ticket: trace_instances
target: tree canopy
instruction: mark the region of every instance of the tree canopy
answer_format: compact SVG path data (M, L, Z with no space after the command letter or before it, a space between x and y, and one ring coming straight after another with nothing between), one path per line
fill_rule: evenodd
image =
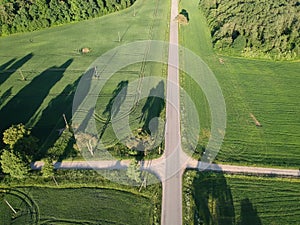
M298 0L263 0L265 1L257 0L200 0L200 6L207 18L211 31L213 45L216 49L221 50L231 49L236 50L235 53L241 53L246 56L255 55L253 56L263 55L280 59L284 58L288 59L295 58L300 55L300 4Z
M3 150L1 157L1 166L4 173L7 173L11 175L12 177L20 179L25 178L25 177L28 173L30 169L28 163L21 157L19 153L16 153L10 150L5 150L7 149Z
M38 148L37 144L38 140L35 136L31 136L31 131L24 126L26 125L20 124L16 125L12 125L11 127L4 131L3 136L3 142L8 145L11 150L18 152L22 155L24 154L30 158L32 158L35 154Z
M50 158L46 158L48 159L45 159L45 161L44 165L41 170L42 174L42 176L46 178L54 176L54 168L52 160Z
M100 16L126 8L133 4L135 0L62 0L13 0L15 1L7 0L0 0L0 36L20 32L33 31L39 29L70 22L83 20Z
M4 131L3 136L3 142L8 145L9 145L10 148L13 148L16 143L21 139L30 135L30 130L26 129L26 128L23 124L19 124L17 125L12 125L11 127Z
M4 131L3 136L3 141L7 146L2 150L1 159L1 166L4 173L7 173L16 178L24 178L28 173L30 169L30 161L32 160L38 149L38 139L32 136L31 135L31 131L22 124L12 125L11 127Z

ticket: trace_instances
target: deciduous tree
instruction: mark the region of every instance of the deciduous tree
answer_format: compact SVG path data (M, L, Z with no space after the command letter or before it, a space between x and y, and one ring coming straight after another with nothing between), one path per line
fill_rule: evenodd
M25 161L24 160L20 154L12 152L11 150L6 150L6 149L2 152L1 159L1 166L4 173L7 173L11 175L12 177L20 179L25 178L28 173L30 169L29 164Z

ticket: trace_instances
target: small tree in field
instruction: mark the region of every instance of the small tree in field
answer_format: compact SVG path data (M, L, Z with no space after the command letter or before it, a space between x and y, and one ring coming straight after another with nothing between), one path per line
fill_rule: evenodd
M133 160L129 165L127 171L127 176L131 179L138 183L141 183L142 179L141 181L141 175L140 166L139 166L137 161L135 160Z
M53 177L54 175L54 167L51 159L47 158L45 161L45 163L43 167L42 168L41 173L42 171L42 176L46 178Z

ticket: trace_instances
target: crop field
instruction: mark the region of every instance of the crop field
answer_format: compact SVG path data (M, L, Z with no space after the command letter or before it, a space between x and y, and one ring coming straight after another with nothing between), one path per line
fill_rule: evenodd
M136 2L132 7L106 16L76 23L72 23L29 33L22 33L0 38L0 117L3 121L0 126L0 133L13 124L23 123L32 128L32 134L40 138L40 146L45 150L51 146L58 137L58 130L64 127L64 121L62 115L66 115L68 121L71 121L72 100L81 76L95 59L107 51L118 46L135 41L154 39L155 40L167 40L168 36L167 25L169 18L169 1L154 0L150 1L141 0ZM124 68L109 80L100 95L97 107L99 129L104 131L103 126L107 126L103 137L105 145L110 146L117 142L111 128L105 124L108 115L102 115L112 96L114 91L122 81L129 81L155 74L154 76L165 77L165 65L144 62ZM135 129L143 125L136 123L138 117L142 116L141 112L146 100L142 99L133 112L131 118ZM79 54L80 48L90 48L91 52L87 54Z
M0 224L6 225L9 224L94 224L142 224L151 224L151 220L153 211L153 206L151 202L148 198L136 195L129 192L115 190L111 189L89 188L74 188L70 189L64 188L45 188L32 187L30 188L21 188L10 190L5 193L1 192L1 199L0 206L1 210L0 217ZM4 199L18 212L15 215L5 202Z
M269 225L280 225L299 224L300 216L300 210L299 203L300 199L299 184L299 180L295 179L281 178L260 178L248 176L226 175L219 173L202 173L194 171L187 171L184 176L183 204L184 214L184 224L200 224L200 220L205 224L227 224L260 225L264 224Z
M210 32L204 16L200 9L198 9L198 1L184 1L180 2L180 10L184 9L188 12L190 20L188 25L180 25L179 31L180 35L180 44L198 54L207 64L212 70L217 78L225 99L227 115L227 124L224 142L215 162L224 163L288 167L293 167L298 168L300 164L300 123L299 116L300 112L299 97L300 71L299 62L280 62L249 59L218 55L213 50L211 42ZM181 85L191 96L198 110L201 124L201 130L199 143L195 156L198 159L207 142L209 135L202 135L209 133L210 125L210 112L205 96L193 80L188 76L182 74L181 79ZM257 121L261 126L256 126Z

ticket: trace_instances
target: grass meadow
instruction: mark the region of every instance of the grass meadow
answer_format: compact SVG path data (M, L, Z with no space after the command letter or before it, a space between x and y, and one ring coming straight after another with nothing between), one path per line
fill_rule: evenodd
M146 197L136 195L129 192L115 190L111 189L91 188L63 188L31 187L29 188L20 188L10 191L2 196L18 213L14 214L7 204L2 200L0 204L1 212L1 216L0 224L6 225L7 224L100 224L140 224L141 221L144 224L152 224L153 203ZM27 204L27 201L33 201L32 205Z
M298 204L300 200L299 183L298 179L257 177L232 175L225 175L221 173L202 173L194 171L187 171L184 176L183 200L184 224L224 224L228 225L232 224L247 225L280 225L299 224L300 216L299 212L300 208Z
M180 44L191 50L202 58L212 70L217 78L225 99L227 115L227 127L224 141L215 162L224 163L288 167L298 168L300 164L300 122L299 118L300 112L299 98L300 70L299 62L267 61L233 57L218 55L213 51L211 42L210 33L204 16L198 6L198 1L192 0L193 1L182 0L180 4L179 10L185 9L188 12L190 20L188 25L180 25L179 31L180 39ZM201 124L201 129L199 143L195 156L196 158L200 158L201 153L209 137L210 121L210 112L207 101L203 93L192 79L182 73L181 78L181 85L191 96L198 110ZM262 126L257 128L251 115L252 113Z
M15 224L87 224L142 224L159 224L161 207L161 186L158 180L155 178L156 183L147 185L147 188L142 188L135 186L122 185L122 179L126 179L126 174L122 171L105 171L119 181L114 183L108 179L107 174L104 176L96 171L90 170L58 170L55 175L55 181L51 178L45 179L37 175L33 175L23 180L12 179L8 177L0 179L0 225ZM5 200L12 206L16 213L9 207Z
M58 137L58 129L64 127L64 122L62 114L66 114L67 120L71 121L72 100L81 76L93 61L107 51L118 46L135 41L148 40L167 40L168 36L167 25L169 18L169 7L170 1L153 0L149 1L139 0L132 7L112 14L82 22L68 24L38 31L27 33L22 33L0 38L0 116L1 120L0 133L13 124L23 123L32 128L32 133L40 139L41 148L45 150L53 144ZM161 77L165 76L165 66L151 63L142 63L133 65L118 72L106 85L99 97L97 108L99 115L103 112L119 83L123 81L130 81L145 76L154 74ZM117 141L109 125L103 137L105 145L110 146L114 145ZM141 116L144 102L142 100L135 110L135 116L132 116L132 122L137 126L142 126L136 123L136 118ZM79 53L80 48L89 47L92 52L84 55ZM104 115L104 120L98 120L98 126L103 127L107 118ZM26 80L22 80L22 75Z

